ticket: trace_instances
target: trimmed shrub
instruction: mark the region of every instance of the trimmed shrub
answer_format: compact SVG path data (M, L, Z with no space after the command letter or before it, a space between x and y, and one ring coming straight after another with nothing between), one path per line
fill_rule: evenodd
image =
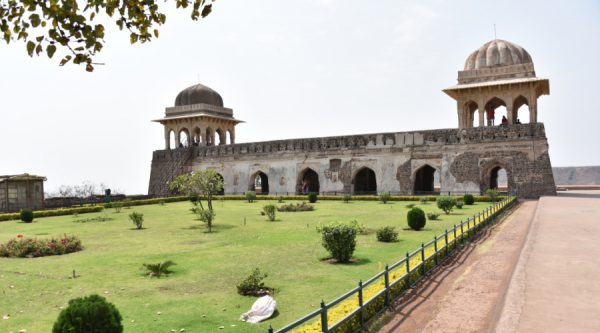
M321 231L322 235L322 244L325 248L338 263L347 263L349 262L356 247L356 238L357 230L354 228L348 225L341 224L341 225L323 227Z
M305 202L301 202L303 203L289 204L283 205L278 207L277 210L281 212L291 212L308 211L312 211L314 210L314 206L309 204Z
M349 222L344 222L334 221L324 224L323 223L319 223L316 228L317 232L322 233L323 229L326 227L336 227L344 225L355 229L357 233L357 234L361 234L363 235L367 234L367 228L362 224L360 224L357 220L353 220Z
M407 214L407 221L410 228L414 230L420 230L424 227L426 223L425 214L423 210L417 207L413 207L415 208L410 209Z
M308 195L308 201L311 203L316 203L317 201L318 196L316 192L309 192Z
M268 218L269 221L275 221L277 208L275 205L271 204L269 205L267 205L263 206L263 211Z
M148 275L152 277L156 277L159 278L163 275L168 275L172 273L172 271L168 269L172 266L176 265L173 261L169 260L168 261L162 262L155 264L142 264L143 266L146 270Z
M350 194L345 194L344 193L343 198L342 200L346 203L349 203L352 199L352 195Z
M256 192L254 191L249 191L245 192L245 198L249 204L255 201L257 197Z
M427 204L429 202L429 198L427 197L420 197L419 200L421 204Z
M105 298L94 294L83 298L78 298L70 300L67 308L62 310L53 326L52 333L95 333L99 332L108 333L123 333L123 327L121 323L122 318L119 312L112 303L107 302Z
M266 287L263 281L269 275L265 273L261 273L260 268L254 268L250 275L243 280L236 286L238 294L245 296L261 296L272 293L272 288Z
M412 204L407 204L405 207L409 209L411 209L416 206L415 204L411 203Z
M22 209L20 212L20 220L26 223L30 223L33 221L34 217L33 211L29 209Z
M133 223L136 227L138 229L142 229L143 225L144 218L142 213L140 213L133 211L129 216L129 218Z
M473 205L475 201L474 196L470 194L465 194L463 197L463 202L467 205Z
M438 220L438 219L440 215L439 213L432 212L428 212L427 215L427 219L430 220Z
M395 231L395 227L387 226L379 229L378 229L376 234L377 236L377 240L381 242L394 242L398 241L397 237L399 232Z
M385 204L389 201L391 200L391 194L388 192L382 192L381 194L380 192L379 199L380 201Z
M464 205L464 202L462 201L458 201L456 202L456 206L458 209L462 209Z
M62 238L41 239L24 238L23 235L18 235L16 239L12 239L4 244L0 244L0 257L13 257L26 258L39 257L55 255L61 255L79 251L82 250L82 245L80 240L74 236L68 236L65 234Z
M115 212L116 213L120 213L123 206L123 202L119 201L112 203L112 208L114 208Z
M447 196L441 196L436 199L437 204L437 207L443 210L446 214L450 214L450 213L457 202L455 198Z

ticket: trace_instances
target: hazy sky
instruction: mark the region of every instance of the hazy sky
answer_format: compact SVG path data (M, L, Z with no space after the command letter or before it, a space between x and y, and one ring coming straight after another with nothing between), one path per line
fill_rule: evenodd
M415 1L381 0L376 1L328 0L285 1L279 0L219 0L209 18L196 22L190 21L187 11L168 11L167 24L161 29L160 38L148 44L130 46L127 34L109 28L105 48L95 61L107 63L90 74L77 66L57 67L57 59L29 58L22 43L0 44L0 174L32 173L47 176L46 191L53 191L63 184L78 184L86 180L120 189L128 194L147 193L152 151L164 148L162 125L149 121L163 116L165 107L172 106L178 91L199 82L217 90L236 117L247 122L236 127L236 142L247 142L289 138L457 127L456 103L441 90L456 83L457 71L462 69L469 54L494 37L493 24L497 25L497 37L511 41L525 48L532 55L537 76L550 79L551 96L542 96L538 103L538 120L545 123L553 166L600 165L599 140L600 108L595 100L600 91L600 0L559 1Z

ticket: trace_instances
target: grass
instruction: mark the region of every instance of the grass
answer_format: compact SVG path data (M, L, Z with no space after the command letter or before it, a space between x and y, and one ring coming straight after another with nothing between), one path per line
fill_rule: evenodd
M168 332L185 328L187 332L233 331L240 332L266 332L269 325L278 328L315 309L321 300L331 300L355 286L359 279L366 280L383 269L384 265L399 261L407 251L411 251L461 220L488 207L489 203L477 203L430 222L419 232L407 230L405 202L362 202L320 201L313 212L277 212L277 222L268 222L266 216L260 216L263 205L275 202L222 201L214 204L217 215L212 234L206 233L205 228L189 211L189 202L134 207L117 213L113 210L76 216L40 218L29 224L13 221L0 223L0 242L4 243L18 234L40 238L70 234L78 236L83 242L84 250L73 254L30 259L0 258L0 315L9 314L11 319L1 321L2 330L7 332L25 329L29 332L49 332L62 307L66 307L69 299L97 293L116 305L122 315L125 332ZM343 221L356 220L372 231L367 235L359 235L354 256L359 262L351 265L329 264L322 261L329 255L320 244L320 236L315 230L316 224L334 220ZM265 282L267 286L275 288L279 312L276 317L255 326L238 321L239 316L250 308L255 299L236 294L236 285L250 273L255 266L269 275ZM163 262L167 260L175 261L171 276L158 279L145 276L142 264ZM389 225L398 228L400 242L382 243L376 241L375 229ZM144 213L144 229L137 231L127 217L133 211ZM426 211L439 211L434 203L416 204ZM73 269L78 277L72 279ZM76 223L84 218L87 223Z

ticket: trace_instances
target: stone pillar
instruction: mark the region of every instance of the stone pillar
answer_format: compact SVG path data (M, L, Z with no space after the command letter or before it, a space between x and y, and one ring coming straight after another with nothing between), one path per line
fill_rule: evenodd
M176 132L175 133L175 147L173 148L179 148L180 142L180 132L178 131Z
M232 126L229 133L230 133L230 142L231 140L230 144L235 144L235 126Z
M485 125L485 110L483 108L479 107L478 109L479 117L479 127L484 127Z
M165 147L166 150L170 150L171 149L170 145L169 130L165 125L164 129Z
M514 124L515 119L514 118L513 105L511 104L507 104L506 106L507 114L508 124Z
M458 125L459 129L461 129L465 128L467 122L466 119L466 113L464 109L464 108L461 107L461 104L458 100L457 102L457 107Z
M530 116L529 123L533 124L536 123L537 123L537 101L536 99L532 99L529 106Z

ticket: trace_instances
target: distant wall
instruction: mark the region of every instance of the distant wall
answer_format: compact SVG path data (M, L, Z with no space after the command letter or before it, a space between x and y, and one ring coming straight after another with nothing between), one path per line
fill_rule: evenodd
M555 182L558 185L600 185L600 166L587 166L585 167L554 167L553 170Z

